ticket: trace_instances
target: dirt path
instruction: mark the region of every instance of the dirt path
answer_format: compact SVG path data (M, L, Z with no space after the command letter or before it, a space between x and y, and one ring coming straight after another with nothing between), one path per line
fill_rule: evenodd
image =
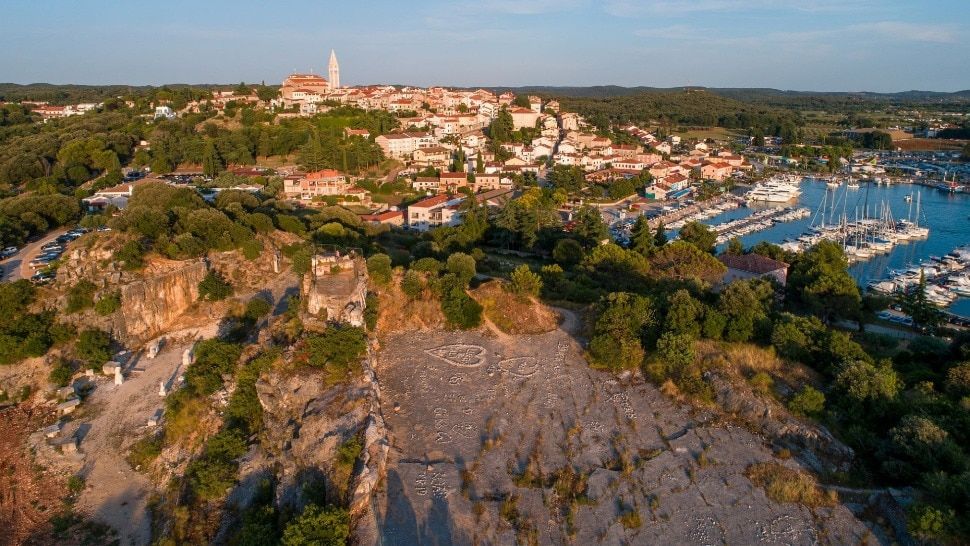
M164 347L154 360L134 357L128 367L125 382L118 387L108 378L100 378L95 392L86 400L82 416L64 429L66 434L74 433L82 438L79 447L85 458L80 474L85 477L87 486L77 504L78 511L91 519L102 522L117 530L122 544L148 545L150 538L150 518L146 507L152 485L145 475L132 469L125 459L129 447L137 439L149 432L146 427L149 417L164 406L164 398L159 395L159 382L169 383L181 365L182 354L190 343L172 343Z

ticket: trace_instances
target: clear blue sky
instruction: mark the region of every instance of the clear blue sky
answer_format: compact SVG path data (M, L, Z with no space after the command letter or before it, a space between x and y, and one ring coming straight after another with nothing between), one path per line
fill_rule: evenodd
M659 86L773 87L782 89L899 91L912 89L950 91L970 89L970 0L425 0L292 0L285 2L245 0L208 0L153 2L137 0L15 0L2 7L3 23L0 35L0 81L100 84L227 83L239 81L277 83L292 69L325 72L330 48L337 50L343 84L392 83L456 85L638 85Z

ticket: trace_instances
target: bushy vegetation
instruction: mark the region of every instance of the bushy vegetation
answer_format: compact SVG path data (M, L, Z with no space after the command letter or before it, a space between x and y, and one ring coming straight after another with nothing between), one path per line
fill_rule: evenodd
M57 323L55 311L50 310L32 312L31 307L36 297L36 289L27 280L19 280L12 283L0 283L0 364L11 364L28 357L42 356L55 344L67 342L73 338L74 332L72 328Z
M234 290L230 282L224 279L218 271L210 270L198 285L199 299L206 301L220 301L232 296Z
M346 326L330 326L318 334L307 335L304 340L305 350L305 362L312 367L325 369L330 380L336 382L345 379L350 371L357 369L367 346L365 331L361 328Z

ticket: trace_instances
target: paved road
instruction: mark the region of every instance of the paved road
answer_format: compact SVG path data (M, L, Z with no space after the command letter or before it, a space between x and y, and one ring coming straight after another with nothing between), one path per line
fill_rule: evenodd
M40 247L48 242L53 240L62 234L67 232L70 228L64 227L50 232L40 239L24 247L16 254L8 258L0 263L0 268L2 268L2 276L1 280L5 282L12 282L24 278L29 278L33 274L34 270L30 268L29 262L40 253Z

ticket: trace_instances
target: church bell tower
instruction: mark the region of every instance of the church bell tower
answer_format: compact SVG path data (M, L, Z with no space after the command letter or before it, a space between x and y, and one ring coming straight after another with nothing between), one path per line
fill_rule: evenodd
M339 69L339 65L334 51L332 48L330 56L328 70L329 68L329 85L331 90L340 89Z

